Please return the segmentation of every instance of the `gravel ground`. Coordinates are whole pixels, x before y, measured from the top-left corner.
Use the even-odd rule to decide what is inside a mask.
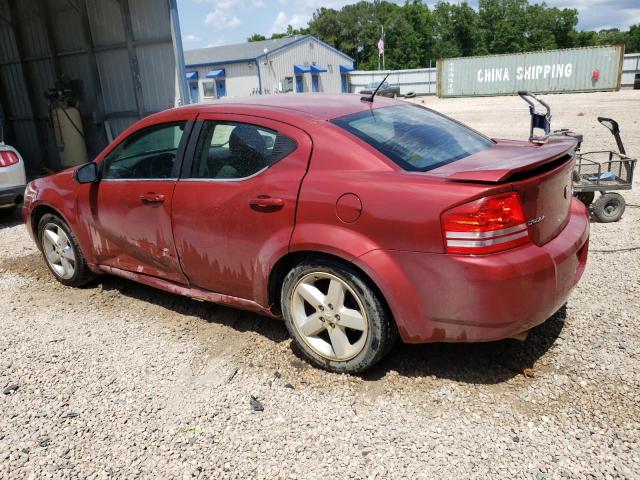
[[[585,275],[564,310],[533,331],[526,342],[505,341],[479,345],[398,346],[384,362],[363,376],[335,375],[311,368],[293,352],[282,322],[170,295],[117,278],[105,277],[85,289],[71,289],[55,283],[19,221],[0,224],[0,309],[2,316],[0,347],[0,478],[380,478],[640,478],[640,377],[637,363],[640,356],[640,207],[640,187],[625,195],[631,206],[617,224],[592,224],[592,250]],[[640,92],[627,92],[546,96],[554,109],[554,127],[569,126],[586,134],[585,148],[615,148],[609,133],[595,122],[596,115],[608,115],[620,121],[629,152],[640,156]],[[492,135],[525,138],[529,130],[525,105],[516,97],[477,99],[424,99],[424,103]],[[249,397],[255,396],[265,410],[253,411]]]

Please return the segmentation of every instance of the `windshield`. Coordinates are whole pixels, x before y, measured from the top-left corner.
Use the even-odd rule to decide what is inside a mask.
[[[373,109],[349,115],[332,120],[332,122],[360,138],[372,146],[406,170],[413,171],[427,171],[460,159],[482,150],[489,148],[494,144],[491,140],[455,121],[428,109],[414,105],[405,105]]]

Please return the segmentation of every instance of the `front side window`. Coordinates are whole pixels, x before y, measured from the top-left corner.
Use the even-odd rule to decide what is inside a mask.
[[[176,123],[153,126],[134,133],[116,147],[104,160],[102,164],[102,179],[159,179],[176,178],[172,175],[174,165],[186,122],[178,122]]]
[[[215,88],[214,81],[204,81],[202,85],[203,85],[203,96],[209,98],[215,97]]]
[[[191,174],[191,178],[204,179],[233,180],[249,177],[269,167],[295,150],[298,146],[293,139],[273,130],[245,123],[205,121],[197,145]]]
[[[343,128],[366,142],[403,168],[410,171],[427,171],[463,158],[494,145],[490,139],[455,121],[428,109],[413,105],[403,105],[390,107],[376,108],[332,120],[333,123]]]

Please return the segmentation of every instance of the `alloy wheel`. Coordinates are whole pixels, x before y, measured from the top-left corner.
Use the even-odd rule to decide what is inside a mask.
[[[76,258],[75,253],[68,236],[64,230],[58,225],[54,223],[49,223],[44,226],[42,237],[42,242],[46,259],[53,272],[60,278],[64,280],[72,278],[75,272],[76,264]]]
[[[356,293],[346,282],[334,275],[324,272],[313,272],[302,277],[294,288],[291,300],[291,308],[293,323],[303,340],[314,352],[329,360],[346,361],[358,355],[364,348],[369,330],[367,314],[362,301]]]

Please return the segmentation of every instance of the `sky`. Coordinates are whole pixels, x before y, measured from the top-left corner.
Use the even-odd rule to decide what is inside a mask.
[[[338,9],[357,0],[178,0],[178,3],[184,50],[244,42],[252,33],[259,33],[268,37],[273,33],[284,32],[289,24],[296,28],[306,26],[314,11],[321,6]],[[624,30],[633,24],[640,23],[640,0],[546,0],[547,5],[577,9],[579,13],[578,30],[596,30],[616,27]],[[477,0],[470,0],[469,4],[477,8]],[[437,2],[427,1],[430,5]]]

